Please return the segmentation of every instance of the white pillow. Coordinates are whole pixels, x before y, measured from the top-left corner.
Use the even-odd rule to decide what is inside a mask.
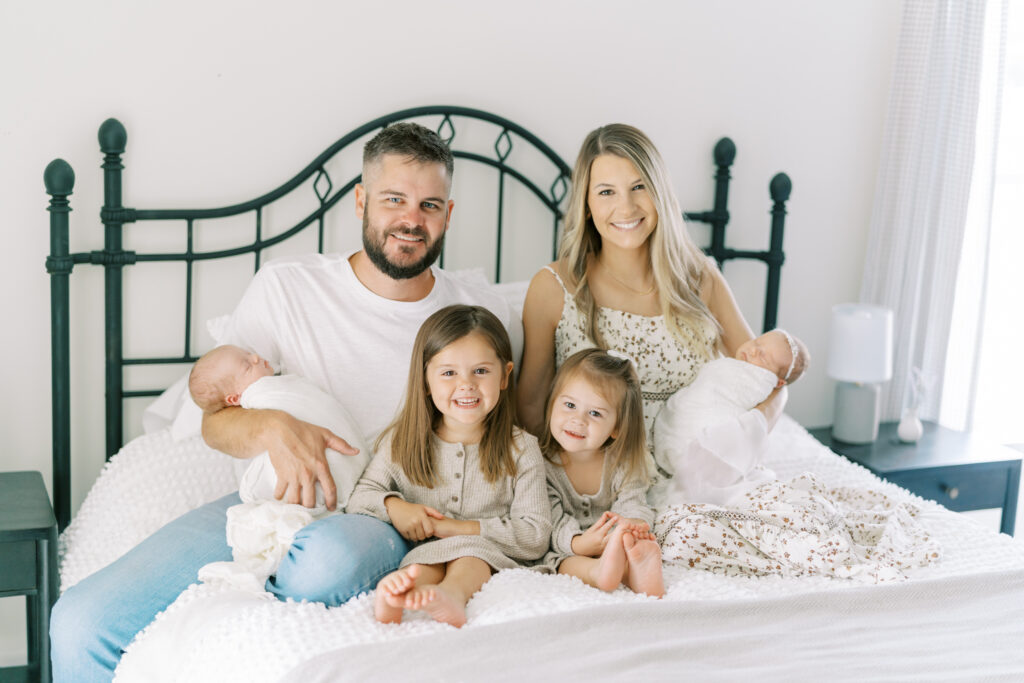
[[[493,290],[500,295],[521,318],[523,310],[525,298],[530,282],[529,280],[492,284]]]

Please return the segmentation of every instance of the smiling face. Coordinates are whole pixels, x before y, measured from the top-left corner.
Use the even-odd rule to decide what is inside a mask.
[[[356,210],[363,223],[363,246],[370,259],[381,272],[394,279],[409,279],[421,274],[434,263],[440,253],[454,203],[449,198],[450,176],[442,163],[419,162],[409,156],[385,154],[367,166],[362,184],[356,186]]]
[[[507,388],[513,364],[502,362],[485,336],[475,331],[449,344],[433,356],[427,364],[425,375],[427,389],[434,405],[442,416],[442,422],[436,429],[438,436],[447,442],[478,443],[482,437],[484,420],[497,404],[502,392]]]
[[[640,173],[629,159],[611,154],[602,154],[595,158],[591,166],[587,205],[594,225],[602,240],[602,247],[612,244],[624,248],[636,248],[645,244],[658,223],[658,214],[653,200]]]
[[[567,454],[590,455],[603,448],[608,440],[617,436],[617,412],[612,403],[594,389],[592,385],[581,377],[577,376],[568,379],[553,398],[549,425],[552,435]]]
[[[736,359],[748,362],[768,370],[779,378],[779,386],[784,383],[785,376],[792,362],[792,353],[787,340],[781,332],[771,331],[744,343],[739,346],[735,355]]]

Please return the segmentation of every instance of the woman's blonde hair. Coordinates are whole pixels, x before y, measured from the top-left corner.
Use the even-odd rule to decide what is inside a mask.
[[[585,320],[587,334],[600,346],[604,346],[596,327],[596,306],[589,286],[587,268],[589,258],[601,251],[601,238],[590,215],[587,202],[593,161],[599,156],[609,154],[629,160],[638,171],[658,213],[658,222],[649,239],[651,266],[659,298],[660,307],[668,328],[675,337],[709,359],[713,354],[713,344],[710,348],[695,331],[708,322],[716,332],[716,342],[720,331],[719,325],[700,296],[701,286],[707,263],[706,257],[689,236],[663,159],[649,138],[640,130],[625,124],[608,124],[589,133],[583,143],[574,167],[571,194],[559,250],[559,260],[565,262],[570,287],[575,293],[575,301]]]
[[[562,465],[561,454],[563,449],[551,432],[550,425],[555,402],[571,379],[582,378],[602,397],[616,408],[616,437],[608,439],[604,446],[604,457],[610,460],[614,471],[625,470],[625,481],[648,480],[646,438],[640,382],[631,360],[612,356],[606,351],[596,348],[589,348],[570,355],[558,370],[553,380],[546,404],[545,415],[545,430],[540,441],[540,446],[545,457],[554,464]]]
[[[501,322],[488,310],[479,306],[453,305],[441,309],[427,318],[418,331],[414,344],[405,401],[400,413],[376,441],[375,450],[387,441],[390,445],[391,458],[415,484],[432,488],[437,481],[437,467],[435,462],[432,436],[442,417],[429,394],[426,378],[427,364],[445,347],[471,334],[479,334],[488,342],[501,362],[500,372],[505,372],[508,363],[513,361],[511,345],[507,332]],[[516,468],[512,450],[515,419],[514,378],[510,372],[506,386],[501,392],[496,405],[485,418],[483,436],[479,446],[481,470],[487,481],[493,483],[502,475],[515,476]]]

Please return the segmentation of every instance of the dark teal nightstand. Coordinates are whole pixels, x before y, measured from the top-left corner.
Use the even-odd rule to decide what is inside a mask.
[[[832,439],[830,426],[808,430],[814,437],[834,451],[863,466],[882,478],[899,485],[924,498],[935,500],[951,510],[961,511],[1002,508],[1001,531],[1013,536],[1021,474],[1022,454],[1013,448],[989,443],[967,432],[957,432],[929,422],[924,422],[924,434],[916,444],[901,443],[896,436],[897,422],[880,424],[878,439],[870,444],[854,445]]]
[[[57,525],[41,474],[34,472],[0,472],[0,597],[26,595],[28,666],[0,668],[0,681],[50,681],[49,614],[58,592],[57,559]]]

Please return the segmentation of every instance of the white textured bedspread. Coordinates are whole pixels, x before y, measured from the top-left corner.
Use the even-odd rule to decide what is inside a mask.
[[[913,572],[911,580],[891,586],[864,586],[827,577],[725,576],[665,565],[667,595],[661,602],[623,589],[607,595],[567,576],[548,576],[525,570],[501,571],[468,603],[468,623],[461,631],[413,614],[401,625],[384,626],[373,620],[371,595],[362,595],[335,609],[318,604],[286,602],[221,586],[194,585],[130,645],[117,672],[119,681],[232,681],[412,679],[421,680],[472,680],[528,676],[607,679],[706,677],[732,679],[759,676],[768,680],[867,679],[1024,679],[1024,543],[989,531],[970,519],[914,497],[827,450],[791,420],[784,417],[770,437],[766,464],[782,479],[809,470],[828,486],[872,486],[902,500],[914,499],[924,510],[921,519],[943,547],[942,561]],[[164,522],[194,506],[232,490],[231,460],[211,452],[197,440],[174,444],[164,432],[136,440],[114,458],[62,539],[62,578],[66,587],[117,557]],[[157,481],[161,488],[126,501],[119,479],[135,485]],[[188,504],[165,500],[188,490]],[[167,512],[160,521],[153,507]],[[190,482],[167,481],[185,475]],[[932,662],[954,667],[945,672]]]

